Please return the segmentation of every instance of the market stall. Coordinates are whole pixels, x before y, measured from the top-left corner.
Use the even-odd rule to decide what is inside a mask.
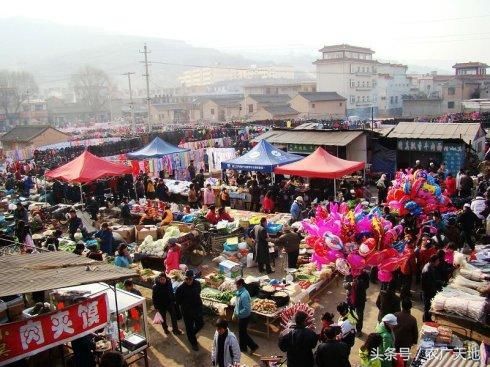
[[[335,180],[357,171],[363,170],[365,166],[365,162],[358,162],[345,160],[332,155],[319,146],[312,154],[299,161],[275,168],[274,172],[278,174],[292,175],[304,177],[334,179],[334,191],[336,194],[336,185]]]
[[[121,331],[121,320],[116,318],[116,332],[109,333],[110,319],[110,309],[114,310],[115,314],[119,315],[120,292],[116,292],[116,282],[126,278],[136,277],[136,272],[62,251],[22,255],[9,255],[0,257],[0,308],[3,312],[2,319],[7,323],[0,326],[8,330],[8,334],[3,333],[4,337],[15,338],[6,342],[13,353],[0,355],[0,366],[28,356],[33,356],[43,351],[71,342],[95,331],[105,329],[104,335],[116,335],[118,339],[112,339],[111,349],[116,348],[124,352],[125,336]],[[119,296],[108,297],[108,293],[92,294],[88,297],[80,297],[69,302],[61,302],[60,298],[56,301],[48,302],[46,291],[62,288],[89,284],[88,288],[92,288],[96,282],[108,282],[113,284],[106,288]],[[32,300],[40,297],[45,301],[36,303]],[[142,314],[143,322],[142,326],[146,324],[146,314]],[[124,353],[129,357],[135,353]],[[16,338],[21,333],[24,338]],[[122,300],[120,304],[124,305],[126,301]]]

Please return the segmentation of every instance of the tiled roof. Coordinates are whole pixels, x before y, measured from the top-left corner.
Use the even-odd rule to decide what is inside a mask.
[[[273,105],[271,106],[264,107],[265,110],[270,113],[274,116],[296,115],[300,113],[288,105]]]
[[[335,92],[303,92],[298,94],[311,102],[332,101],[344,101],[347,99]]]
[[[47,130],[50,129],[56,130],[52,126],[48,125],[38,125],[36,126],[19,126],[15,127],[1,137],[0,140],[4,142],[12,141],[19,142],[28,142],[30,141]]]
[[[322,145],[329,146],[345,146],[364,133],[361,131],[343,131],[321,130],[309,130],[305,131],[297,130],[271,130],[253,139],[253,142],[257,142],[264,139],[270,143],[277,144],[292,144],[300,142],[308,144],[322,146]]]

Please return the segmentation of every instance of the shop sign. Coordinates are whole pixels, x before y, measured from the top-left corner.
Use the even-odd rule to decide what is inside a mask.
[[[397,146],[398,150],[405,151],[431,152],[443,152],[443,141],[439,140],[414,139],[398,139],[398,143]]]
[[[462,144],[445,144],[444,146],[443,159],[446,164],[446,168],[448,172],[450,172],[454,175],[464,166],[465,160],[465,150]]]
[[[288,152],[295,153],[312,153],[316,150],[317,146],[308,144],[297,144],[289,143],[291,144],[287,144],[287,148]]]
[[[0,325],[0,366],[4,366],[13,362],[36,354],[43,351],[79,338],[102,328],[108,323],[110,319],[107,294],[104,293],[54,312],[49,313],[21,321]]]

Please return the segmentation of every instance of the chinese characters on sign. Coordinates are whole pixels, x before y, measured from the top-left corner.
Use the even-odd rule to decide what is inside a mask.
[[[303,144],[288,144],[287,147],[288,152],[295,153],[311,153],[315,151],[316,147],[315,145]]]
[[[465,159],[465,150],[462,144],[444,144],[443,159],[446,164],[446,169],[450,172],[455,176],[458,171],[464,167]]]
[[[103,294],[86,300],[58,311],[34,317],[30,319],[12,323],[0,325],[0,366],[6,365],[15,361],[68,342],[93,332],[104,327],[109,321],[109,312],[107,294]]]
[[[443,141],[439,140],[414,139],[398,139],[398,143],[397,146],[398,150],[407,151],[432,152],[443,152]]]
[[[434,360],[442,360],[444,353],[451,353],[450,359],[453,361],[467,360],[478,361],[480,360],[480,353],[478,349],[467,353],[466,349],[460,348],[449,349],[445,348],[423,348],[425,349],[420,349],[415,358],[416,359],[422,358],[427,361]],[[371,359],[390,361],[394,361],[400,359],[406,362],[412,359],[410,348],[400,348],[399,352],[396,352],[395,348],[387,348],[383,353],[377,348],[370,351],[370,355]]]

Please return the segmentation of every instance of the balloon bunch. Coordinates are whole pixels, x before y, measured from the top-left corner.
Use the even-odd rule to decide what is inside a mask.
[[[417,170],[413,172],[409,170],[397,172],[393,185],[389,190],[387,196],[387,202],[391,211],[396,212],[399,216],[403,216],[410,214],[416,217],[436,211],[443,213],[453,210],[451,200],[446,196],[442,194],[442,191],[435,178],[423,170]]]
[[[363,212],[361,205],[356,206],[352,211],[345,203],[339,205],[331,203],[329,212],[324,206],[318,206],[315,218],[303,221],[303,229],[308,235],[306,239],[307,245],[313,249],[312,260],[319,270],[323,264],[335,263],[337,270],[343,274],[357,276],[368,266],[375,266],[379,267],[378,278],[384,282],[389,282],[392,277],[392,272],[402,265],[407,258],[404,241],[402,239],[404,228],[400,225],[393,226],[391,222],[381,217],[377,208],[368,213]]]

